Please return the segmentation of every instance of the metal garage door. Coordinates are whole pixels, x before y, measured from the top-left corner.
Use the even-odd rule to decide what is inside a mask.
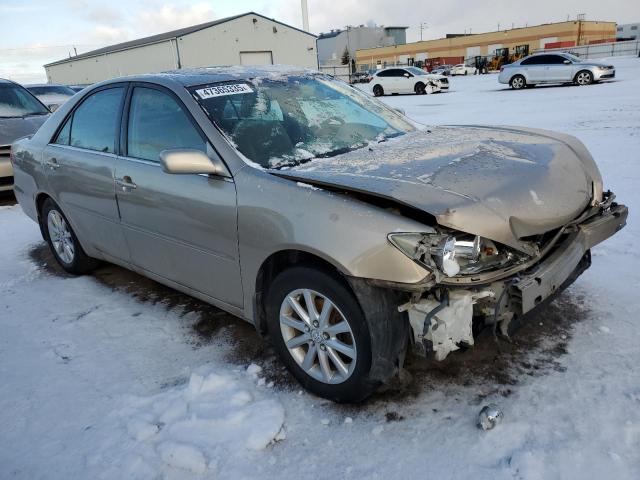
[[[271,51],[255,51],[251,52],[240,52],[240,65],[269,65],[273,64],[273,56]]]

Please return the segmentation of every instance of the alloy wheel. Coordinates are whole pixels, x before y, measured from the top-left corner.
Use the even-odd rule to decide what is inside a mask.
[[[576,80],[579,85],[589,85],[591,82],[591,75],[587,72],[580,72],[577,76]]]
[[[56,254],[65,264],[70,264],[73,262],[75,255],[75,246],[71,231],[64,217],[57,210],[50,210],[47,216],[47,225],[49,237]]]
[[[355,337],[348,321],[335,304],[325,295],[310,289],[297,289],[286,295],[281,305],[279,318],[281,334],[289,353],[300,367],[315,380],[329,384],[341,384],[350,377],[355,368],[357,356]]]
[[[525,82],[523,78],[519,76],[517,77],[515,77],[511,82],[511,84],[512,88],[517,89],[521,89],[525,86]]]

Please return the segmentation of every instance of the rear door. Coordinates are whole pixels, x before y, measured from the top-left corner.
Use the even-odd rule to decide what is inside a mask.
[[[544,82],[546,77],[545,69],[546,67],[547,55],[537,55],[524,59],[520,64],[527,81],[531,83],[537,83]]]
[[[118,159],[115,174],[117,196],[123,229],[131,254],[130,262],[139,268],[202,293],[233,306],[243,306],[238,252],[236,192],[232,179],[210,175],[165,173],[159,162],[159,155],[162,150],[186,148],[202,150],[212,156],[216,155],[198,126],[180,100],[169,90],[150,84],[134,84],[128,96],[123,119],[121,148],[122,154]]]
[[[44,151],[43,160],[48,173],[48,181],[51,193],[71,223],[85,250],[97,250],[103,254],[122,260],[128,259],[128,250],[120,226],[114,186],[114,172],[116,161],[116,147],[122,108],[127,84],[114,84],[93,92],[82,101],[67,118]]]

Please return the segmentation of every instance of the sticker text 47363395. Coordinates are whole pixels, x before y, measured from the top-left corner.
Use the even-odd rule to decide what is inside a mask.
[[[245,83],[239,83],[237,84],[226,84],[208,87],[196,90],[196,92],[201,99],[205,99],[214,97],[239,94],[254,93],[251,87]]]

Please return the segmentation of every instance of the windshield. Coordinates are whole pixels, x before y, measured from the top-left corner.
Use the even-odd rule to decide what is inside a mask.
[[[565,53],[564,56],[571,60],[571,61],[575,63],[579,63],[582,62],[582,59],[576,56],[571,54]]]
[[[65,86],[35,86],[26,88],[35,95],[60,94],[60,95],[73,96],[76,92],[70,88]]]
[[[266,168],[279,168],[296,165],[320,157],[330,157],[366,146],[370,142],[377,142],[415,130],[414,126],[399,114],[360,91],[343,82],[319,75],[303,76],[284,76],[272,79],[240,80],[192,88],[192,93],[215,124],[221,129],[240,152],[250,160]]]
[[[408,67],[405,69],[414,75],[426,75],[427,73],[427,72],[419,68],[415,67]]]
[[[18,85],[10,83],[0,83],[0,117],[4,118],[15,117],[21,117],[31,115],[43,115],[49,113],[45,106],[42,104],[24,88]]]

